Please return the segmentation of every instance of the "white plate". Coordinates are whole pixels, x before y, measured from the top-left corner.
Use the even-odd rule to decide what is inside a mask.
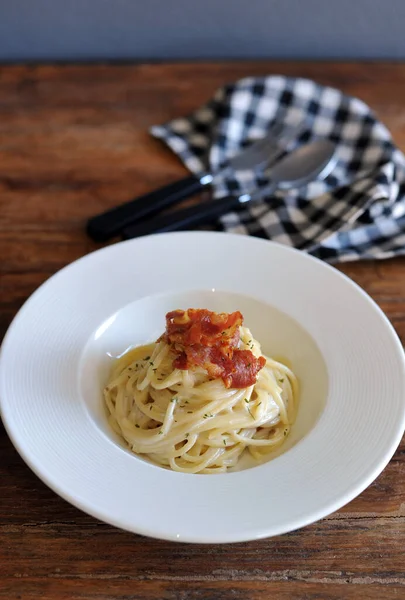
[[[87,256],[65,268],[40,287],[19,312],[6,335],[1,352],[0,393],[2,418],[10,437],[24,460],[46,484],[68,501],[97,518],[133,532],[166,539],[193,542],[229,542],[249,540],[285,533],[313,522],[340,508],[367,487],[386,465],[403,435],[405,419],[405,366],[403,350],[393,328],[375,303],[354,283],[334,269],[306,255],[277,244],[243,236],[213,233],[194,232],[152,236],[114,245]],[[147,463],[126,450],[108,427],[100,393],[109,367],[109,353],[115,356],[129,347],[155,338],[163,329],[166,310],[192,306],[226,311],[240,309],[265,353],[288,359],[301,382],[299,417],[281,455],[262,465],[220,475],[192,475],[173,472]]]

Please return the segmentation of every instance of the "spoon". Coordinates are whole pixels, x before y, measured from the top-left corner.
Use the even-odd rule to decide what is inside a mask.
[[[328,140],[318,140],[304,145],[290,153],[264,173],[270,180],[268,186],[243,194],[238,197],[230,196],[216,200],[205,202],[172,212],[147,221],[143,221],[124,229],[123,237],[127,239],[155,233],[175,231],[193,228],[198,225],[206,224],[250,201],[256,201],[272,194],[277,189],[287,190],[300,188],[317,178],[322,179],[326,178],[333,169],[336,163],[335,154],[335,145]]]

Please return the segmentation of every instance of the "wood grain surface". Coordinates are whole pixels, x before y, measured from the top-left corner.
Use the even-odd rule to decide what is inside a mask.
[[[179,161],[147,133],[149,126],[189,112],[210,97],[219,85],[246,76],[278,73],[308,77],[339,88],[368,102],[390,129],[398,145],[405,151],[405,65],[384,63],[224,62],[215,64],[50,66],[0,66],[0,337],[25,299],[45,280],[63,266],[98,247],[83,232],[87,217],[186,174]],[[55,495],[24,465],[1,426],[0,435],[0,597],[9,600],[157,600],[263,600],[269,598],[285,600],[356,600],[405,598],[405,446],[403,442],[385,470],[363,494],[339,512],[311,526],[275,539],[232,545],[184,545],[153,540],[123,532],[87,516]],[[339,267],[377,300],[405,342],[405,258],[381,262],[355,263]]]

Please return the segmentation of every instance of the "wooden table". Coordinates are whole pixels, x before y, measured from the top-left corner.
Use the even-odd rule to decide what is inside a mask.
[[[219,85],[247,76],[280,73],[309,77],[351,93],[368,102],[392,131],[397,144],[405,151],[405,64],[232,62],[215,64],[58,66],[16,66],[0,68],[0,332],[1,336],[25,299],[56,270],[98,247],[84,235],[84,220],[104,209],[181,176],[185,172],[179,161],[146,133],[149,126],[186,113],[210,97]],[[405,444],[401,445],[385,471],[361,496],[337,513],[307,528],[278,538],[243,544],[211,546],[177,544],[148,539],[124,532],[90,518],[55,495],[24,464],[1,427],[0,432],[0,599],[99,600],[197,599],[212,600],[378,599],[405,598]],[[405,341],[405,258],[390,261],[350,264],[340,267],[377,301]]]

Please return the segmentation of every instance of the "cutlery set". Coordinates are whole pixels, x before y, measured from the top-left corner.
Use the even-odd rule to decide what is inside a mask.
[[[288,147],[303,133],[303,126],[287,127],[281,124],[275,124],[270,129],[267,136],[252,143],[231,159],[219,170],[199,176],[190,176],[132,200],[92,218],[87,222],[87,231],[90,237],[99,242],[104,242],[118,235],[128,239],[154,233],[191,229],[208,223],[248,202],[257,201],[269,196],[277,189],[297,189],[316,179],[324,179],[335,166],[335,145],[327,140],[319,140],[302,145],[288,153]],[[198,193],[215,182],[216,178],[244,171],[251,171],[265,176],[270,182],[264,187],[251,190],[247,193],[207,201],[161,214],[166,209]]]

